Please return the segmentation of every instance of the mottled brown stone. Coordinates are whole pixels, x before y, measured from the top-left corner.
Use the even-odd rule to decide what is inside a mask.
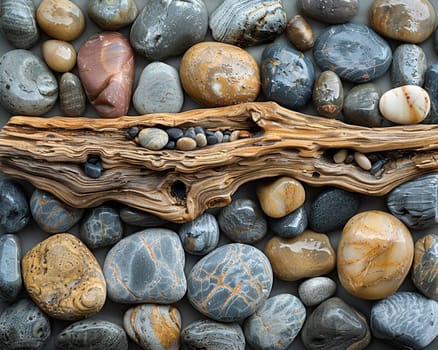
[[[307,20],[303,16],[299,15],[295,15],[288,21],[287,26],[285,32],[287,38],[298,50],[303,51],[307,50],[313,47],[314,43],[314,35],[311,27]]]

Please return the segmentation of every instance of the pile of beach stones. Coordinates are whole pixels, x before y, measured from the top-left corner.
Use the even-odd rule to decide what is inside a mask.
[[[208,210],[191,222],[180,224],[113,202],[86,209],[72,208],[49,193],[2,175],[0,181],[0,349],[6,349],[231,349],[354,349],[395,347],[417,349],[437,347],[438,322],[438,173],[431,173],[401,184],[382,199],[383,207],[363,196],[333,187],[311,188],[290,177],[267,178],[239,188],[228,206]],[[438,64],[433,56],[438,49],[435,3],[425,0],[324,1],[300,0],[287,4],[279,0],[225,0],[219,3],[200,0],[137,1],[129,0],[110,1],[30,0],[0,1],[0,32],[6,51],[0,58],[0,106],[10,115],[48,116],[59,113],[67,117],[88,115],[109,118],[138,114],[181,112],[191,107],[220,107],[246,102],[272,100],[288,108],[367,127],[438,122]],[[126,138],[153,152],[186,152],[253,137],[252,130],[211,130],[198,127],[184,129],[136,126],[127,131]],[[388,160],[340,148],[333,156],[334,163],[349,162],[378,175]],[[91,156],[82,168],[89,177],[98,178],[104,170],[99,156]],[[42,232],[40,240],[29,248],[25,243],[33,232]],[[367,23],[359,23],[356,18],[366,5]],[[428,58],[422,47],[424,43],[433,46]],[[390,85],[386,91],[380,91],[384,77]]]

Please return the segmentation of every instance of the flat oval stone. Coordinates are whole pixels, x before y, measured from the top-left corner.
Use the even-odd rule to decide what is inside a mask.
[[[438,214],[436,210],[438,203],[438,174],[432,173],[417,177],[398,186],[391,191],[387,198],[387,205],[390,212],[410,228],[415,229],[424,229],[430,227],[438,222]]]
[[[329,239],[327,235],[306,230],[304,233],[292,238],[272,237],[265,246],[264,251],[270,262],[274,273],[277,278],[287,281],[295,281],[304,278],[319,276],[329,273],[335,268],[336,260],[336,256]]]
[[[347,94],[344,100],[343,113],[347,120],[350,123],[362,126],[371,127],[381,127],[385,120],[385,118],[380,114],[379,105],[379,101],[381,96],[376,85],[373,83],[365,83],[353,86]]]
[[[39,31],[36,20],[36,9],[33,0],[2,0],[0,7],[0,31],[5,39],[16,48],[23,49],[29,49],[38,41],[39,35]]]
[[[317,232],[330,232],[342,228],[352,216],[356,214],[359,208],[360,202],[360,198],[357,194],[338,188],[331,188],[321,192],[312,203],[309,213],[309,225],[311,229]]]
[[[109,206],[104,205],[88,210],[80,226],[80,238],[90,249],[94,249],[112,245],[120,240],[123,235],[123,226],[118,212],[119,211]]]
[[[13,304],[6,306],[3,310],[0,316],[0,348],[5,349],[31,349],[38,350],[46,348],[51,332],[50,319],[29,299],[21,299]]]
[[[261,69],[262,89],[267,99],[272,100],[290,109],[296,109],[304,107],[310,98],[315,78],[314,68],[310,60],[302,53],[288,46],[277,44],[272,44],[263,50],[261,64]]]
[[[184,295],[187,288],[186,279],[184,273],[185,256],[181,242],[177,234],[169,229],[155,228],[141,231],[123,238],[110,249],[105,259],[103,270],[108,287],[108,297],[112,300],[119,303],[153,303],[168,304],[178,302]]]
[[[278,236],[287,238],[296,236],[302,233],[308,227],[308,221],[307,214],[304,204],[291,213],[281,218],[277,219],[269,218],[268,223],[269,228],[274,234]]]
[[[70,72],[65,72],[61,77],[59,83],[59,97],[60,107],[62,112],[64,116],[82,116],[86,108],[86,98],[85,93],[80,80],[78,76]]]
[[[313,47],[314,43],[314,36],[312,28],[308,22],[303,16],[299,15],[294,15],[288,22],[285,30],[285,34],[287,38],[297,49],[301,51],[305,51]]]
[[[399,87],[405,85],[414,85],[423,86],[425,73],[428,67],[426,54],[420,46],[413,44],[400,44],[393,53],[393,60],[391,68],[391,81],[393,87]]]
[[[6,52],[0,59],[0,103],[9,113],[17,115],[32,115],[39,116],[48,112],[55,105],[58,95],[58,85],[56,79],[53,74],[41,58],[28,50],[17,49]]]
[[[423,120],[423,123],[428,124],[433,124],[438,123],[438,62],[436,63],[432,63],[427,69],[425,73],[424,80],[424,84],[423,86],[429,95],[431,106],[429,115]]]
[[[411,277],[414,284],[420,292],[421,291],[426,296],[437,301],[438,301],[438,236],[435,234],[428,234],[418,240],[415,244],[414,258]]]
[[[322,70],[331,70],[338,74],[340,78],[356,83],[368,82],[385,74],[390,66],[392,59],[392,54],[391,49],[387,42],[377,34],[370,28],[362,24],[349,23],[345,24],[330,26],[319,35],[315,42],[313,49],[313,54],[316,62]]]
[[[22,287],[21,268],[20,264],[21,258],[21,248],[19,236],[11,234],[0,235],[0,302],[10,302],[15,300],[20,292]]]
[[[276,179],[258,183],[256,187],[256,191],[261,208],[266,215],[273,218],[280,218],[289,214],[301,206],[305,200],[305,190],[302,184],[293,178],[283,176]]]
[[[316,81],[313,89],[312,98],[315,107],[319,115],[330,118],[336,118],[341,112],[343,105],[343,85],[338,75],[334,72],[329,70],[321,73]]]
[[[123,324],[129,337],[144,349],[164,350],[180,348],[180,336],[182,323],[180,313],[175,306],[167,305],[145,304],[132,307],[125,312],[123,320]]]
[[[302,14],[315,20],[331,24],[338,24],[348,22],[356,15],[359,10],[359,0],[327,0],[323,1],[319,0],[297,0],[297,8]]]
[[[135,19],[138,13],[136,2],[133,0],[88,0],[87,13],[90,19],[96,23],[100,27],[105,30],[117,30],[131,24]]]
[[[81,350],[85,349],[100,350],[128,350],[128,340],[124,329],[114,323],[104,320],[88,319],[86,320],[78,321],[71,324],[65,328],[56,336],[55,342],[56,348],[67,350]]]
[[[193,322],[188,325],[182,330],[181,335],[182,340],[189,348],[194,350],[199,349],[211,349],[234,350],[244,350],[246,345],[244,334],[239,324],[237,323],[221,323],[214,321],[205,319],[201,319]]]
[[[105,117],[117,117],[126,115],[130,105],[135,70],[134,59],[134,53],[127,39],[121,34],[117,32],[103,32],[92,36],[79,48],[77,59],[77,63],[79,74],[88,98],[100,116]]]
[[[194,265],[188,277],[188,283],[187,298],[194,308],[206,316],[221,322],[236,322],[244,319],[255,312],[269,296],[273,282],[272,270],[268,259],[262,252],[253,246],[237,243],[232,243],[221,246],[205,256]]]
[[[152,62],[145,67],[140,76],[138,84],[134,92],[132,101],[135,109],[139,114],[158,113],[175,113],[180,112],[184,101],[184,94],[182,89],[178,72],[174,67],[162,62]]]
[[[77,223],[83,217],[84,210],[79,208],[74,208],[62,202],[51,194],[47,192],[37,189],[35,189],[30,200],[30,209],[33,218],[40,228],[47,233],[61,233],[67,231]]]
[[[197,143],[195,139],[194,138],[183,136],[185,137],[182,137],[176,141],[176,148],[179,150],[186,151],[190,151],[196,149],[197,145]]]
[[[252,199],[239,198],[234,200],[220,211],[218,219],[219,226],[221,230],[227,237],[236,242],[243,243],[254,243],[261,240],[267,234],[267,220],[259,205]]]
[[[427,347],[438,335],[438,302],[427,298],[418,293],[412,292],[398,292],[372,305],[371,309],[370,324],[373,336],[377,338],[382,339],[398,347],[406,349],[422,349]]]
[[[36,17],[39,27],[48,35],[53,38],[66,41],[71,41],[79,37],[85,29],[85,18],[81,9],[74,2],[67,0],[42,0],[37,8]]]
[[[44,59],[48,66],[54,71],[63,73],[72,70],[76,63],[76,52],[73,46],[69,43],[64,41],[58,40],[46,40],[42,45],[42,50]]]
[[[412,43],[420,43],[426,40],[433,32],[436,26],[436,15],[433,5],[427,0],[375,0],[371,5],[369,12],[369,21],[372,28],[381,34],[391,39]]]
[[[157,151],[162,149],[165,147],[169,140],[168,134],[164,130],[157,128],[144,128],[139,132],[138,137],[138,141],[141,146],[145,148],[153,151]]]
[[[204,255],[215,249],[219,241],[219,225],[214,215],[207,213],[203,213],[193,220],[193,221],[182,224],[179,229],[179,233],[182,244],[186,252],[195,255]]]
[[[336,283],[331,278],[327,277],[315,277],[306,280],[299,285],[298,289],[298,293],[301,300],[306,306],[314,306],[319,304],[325,300],[331,297],[335,294],[336,290]]]
[[[429,113],[431,104],[429,96],[426,90],[419,86],[413,85],[406,85],[386,91],[381,97],[379,103],[379,108],[381,113],[385,118],[394,123],[407,125],[408,124],[417,124],[423,121]]]
[[[147,0],[143,9],[137,17],[131,28],[130,35],[130,41],[135,51],[146,58],[150,61],[160,61],[172,56],[180,55],[192,46],[202,41],[206,34],[208,27],[208,12],[204,1],[200,0],[175,0],[161,1]]]
[[[342,232],[338,246],[337,255],[337,266],[339,279],[343,287],[351,294],[360,298],[372,300],[384,298],[394,293],[401,285],[409,272],[413,260],[414,246],[411,234],[404,224],[391,214],[376,210],[368,210],[355,215],[346,224]]]
[[[25,287],[29,295],[40,308],[51,317],[63,320],[76,320],[88,317],[100,311],[106,301],[106,284],[100,265],[89,249],[74,235],[67,233],[61,233],[49,237],[36,245],[26,253],[22,260],[22,274]]]
[[[277,350],[288,349],[294,340],[304,323],[306,315],[306,309],[300,300],[294,295],[285,293],[276,295],[267,299],[262,306],[258,308],[256,312],[245,320],[243,327],[246,340],[253,349],[275,349]]]
[[[135,208],[127,206],[123,206],[120,210],[120,217],[122,221],[126,224],[134,226],[149,228],[166,226],[168,222],[157,216],[147,212],[145,212]]]
[[[236,46],[222,43],[212,42],[204,42],[192,46],[183,56],[180,63],[180,76],[183,88],[188,95],[200,104],[211,107],[222,106],[254,101],[258,96],[260,89],[260,74],[257,62],[248,52]]]
[[[213,38],[217,41],[239,46],[246,47],[272,41],[284,31],[287,23],[287,15],[281,0],[247,0],[243,1],[229,0],[225,0],[211,13],[209,23]]]
[[[30,214],[28,202],[24,191],[18,183],[12,180],[3,177],[0,181],[0,234],[7,233],[15,233],[26,227],[30,220]]]
[[[321,349],[322,343],[325,350],[350,349],[355,349],[360,350],[366,348],[369,344],[371,339],[370,330],[366,320],[365,316],[356,310],[339,298],[334,297],[325,301],[316,308],[313,311],[308,317],[302,329],[301,338],[306,349],[313,350]]]

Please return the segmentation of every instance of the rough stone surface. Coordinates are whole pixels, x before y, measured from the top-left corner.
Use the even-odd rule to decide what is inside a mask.
[[[328,277],[315,277],[310,279],[306,280],[299,285],[298,292],[300,298],[303,303],[307,306],[314,306],[319,304],[325,300],[331,297],[335,294],[336,290],[336,282]]]
[[[219,241],[219,225],[214,215],[207,213],[205,213],[200,215],[192,221],[182,224],[179,229],[179,233],[182,244],[186,252],[196,255],[204,255],[215,249]]]
[[[393,87],[399,87],[405,85],[414,85],[423,86],[426,69],[428,68],[426,54],[420,46],[413,44],[400,44],[393,53],[393,60],[391,68],[391,81]]]
[[[14,233],[19,231],[25,227],[29,223],[30,215],[28,202],[25,194],[20,185],[12,180],[5,178],[0,178],[0,234],[7,233]]]
[[[274,234],[278,236],[287,238],[296,236],[304,232],[308,225],[307,213],[304,204],[291,213],[287,215],[282,218],[277,219],[269,218],[268,221],[268,227]]]
[[[356,15],[359,9],[359,0],[327,0],[323,1],[319,0],[297,0],[297,8],[302,14],[315,20],[331,24],[336,24],[348,22]]]
[[[7,234],[0,236],[0,302],[10,302],[15,300],[21,290],[22,286],[21,267],[20,263],[21,259],[21,244],[19,236],[12,234]]]
[[[411,277],[414,284],[420,292],[421,291],[426,296],[437,301],[438,301],[438,236],[435,234],[428,234],[418,240],[415,244],[414,258]]]

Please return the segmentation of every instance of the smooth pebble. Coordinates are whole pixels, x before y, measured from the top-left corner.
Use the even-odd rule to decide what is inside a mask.
[[[204,255],[215,249],[219,241],[219,225],[214,215],[207,213],[203,213],[193,220],[193,221],[182,224],[179,229],[179,233],[182,244],[186,252],[195,255]]]
[[[322,72],[316,80],[312,94],[312,100],[318,114],[325,117],[332,118],[336,118],[341,113],[343,105],[344,96],[343,89],[343,85],[339,77],[335,72],[328,70]]]
[[[117,30],[129,25],[134,21],[138,13],[136,2],[133,0],[88,0],[87,13],[90,19],[94,22],[101,28],[105,30]]]
[[[177,140],[176,144],[176,148],[179,150],[186,151],[190,151],[196,149],[197,145],[196,139],[184,136]]]
[[[301,51],[305,51],[312,48],[314,44],[314,36],[313,31],[309,23],[303,16],[299,15],[295,15],[288,21],[287,26],[285,30],[285,34],[287,38],[297,49]]]
[[[26,227],[30,220],[30,212],[27,198],[23,188],[16,182],[7,178],[0,178],[0,234],[7,233],[15,233]]]
[[[425,72],[428,67],[426,54],[420,46],[413,44],[400,44],[395,50],[393,54],[393,60],[391,68],[391,81],[393,87],[399,87],[405,85],[414,85],[423,86]]]
[[[415,246],[411,277],[414,284],[420,292],[421,291],[426,296],[437,301],[438,301],[438,235],[434,234],[428,234],[416,241]]]
[[[268,227],[274,234],[278,236],[287,238],[296,236],[304,232],[308,225],[308,218],[306,209],[304,204],[289,214],[281,218],[276,219],[272,218],[268,218]]]
[[[120,212],[120,217],[123,222],[129,225],[147,228],[167,226],[168,222],[167,221],[157,216],[147,212],[125,205],[121,207]]]
[[[427,69],[425,73],[424,79],[424,83],[423,87],[429,95],[431,105],[429,114],[423,121],[424,124],[434,124],[438,123],[438,62],[431,64]]]
[[[353,153],[354,160],[358,166],[362,169],[366,171],[370,171],[372,167],[372,164],[369,158],[363,153],[357,151]]]
[[[47,64],[53,71],[62,73],[67,72],[73,69],[76,64],[76,52],[73,46],[69,43],[64,41],[58,40],[46,40],[42,45],[42,51],[44,59]]]
[[[22,288],[21,265],[21,244],[19,236],[11,234],[0,235],[0,302],[10,302],[15,301]]]
[[[297,8],[302,14],[318,21],[331,24],[338,24],[348,22],[356,15],[359,10],[359,0],[323,0],[325,1],[317,0],[297,0]]]
[[[82,116],[85,111],[87,102],[84,90],[81,82],[78,76],[70,72],[65,72],[61,77],[59,83],[59,96],[60,108],[64,116]]]
[[[306,280],[299,285],[298,289],[298,293],[301,300],[306,306],[314,306],[319,304],[334,295],[336,291],[336,282],[328,277],[315,277]]]
[[[152,128],[145,128],[140,131],[138,135],[138,141],[141,146],[152,151],[156,151],[160,150],[165,147],[169,139],[168,135],[163,129],[156,128],[150,127]]]

